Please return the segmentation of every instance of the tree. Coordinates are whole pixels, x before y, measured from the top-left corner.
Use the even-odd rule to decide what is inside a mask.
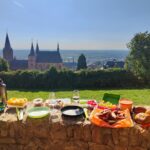
[[[86,60],[86,56],[85,58],[84,54],[81,54],[78,59],[77,70],[84,69],[88,68],[87,67]]]
[[[9,70],[9,66],[7,61],[1,58],[0,59],[0,71],[8,71]]]
[[[145,79],[145,81],[150,81],[149,76],[150,78],[150,33],[146,32],[142,33],[137,33],[133,38],[128,44],[127,46],[130,50],[130,52],[126,60],[126,65],[125,63],[126,69],[127,69],[134,73],[137,76],[141,78]]]

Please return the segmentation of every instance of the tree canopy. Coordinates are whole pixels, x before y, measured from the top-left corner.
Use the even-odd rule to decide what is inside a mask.
[[[84,54],[81,54],[78,59],[77,70],[84,69],[88,68],[87,67],[86,58],[84,55]]]
[[[2,58],[0,58],[0,71],[8,71],[9,70],[9,66],[7,61]]]
[[[139,77],[144,79],[146,81],[150,81],[150,34],[149,32],[145,32],[143,33],[137,33],[128,44],[127,46],[130,50],[130,52],[126,60],[126,68],[132,72]]]

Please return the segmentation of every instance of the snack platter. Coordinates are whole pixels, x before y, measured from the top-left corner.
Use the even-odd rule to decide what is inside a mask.
[[[8,100],[7,103],[7,107],[10,108],[24,108],[27,104],[27,99],[25,98],[12,98]]]

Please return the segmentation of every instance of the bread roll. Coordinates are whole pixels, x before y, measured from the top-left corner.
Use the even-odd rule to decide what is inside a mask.
[[[146,117],[146,114],[144,113],[138,113],[135,117],[135,122],[140,123],[138,124],[143,124],[144,121]]]
[[[149,115],[145,113],[138,113],[135,117],[135,121],[140,124],[146,124],[150,123],[150,115]]]
[[[146,114],[150,116],[150,110],[149,108],[146,112]]]

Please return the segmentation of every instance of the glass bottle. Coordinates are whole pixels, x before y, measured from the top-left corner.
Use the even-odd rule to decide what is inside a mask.
[[[1,105],[6,104],[7,99],[7,95],[6,84],[5,85],[2,79],[0,79],[0,103]]]

